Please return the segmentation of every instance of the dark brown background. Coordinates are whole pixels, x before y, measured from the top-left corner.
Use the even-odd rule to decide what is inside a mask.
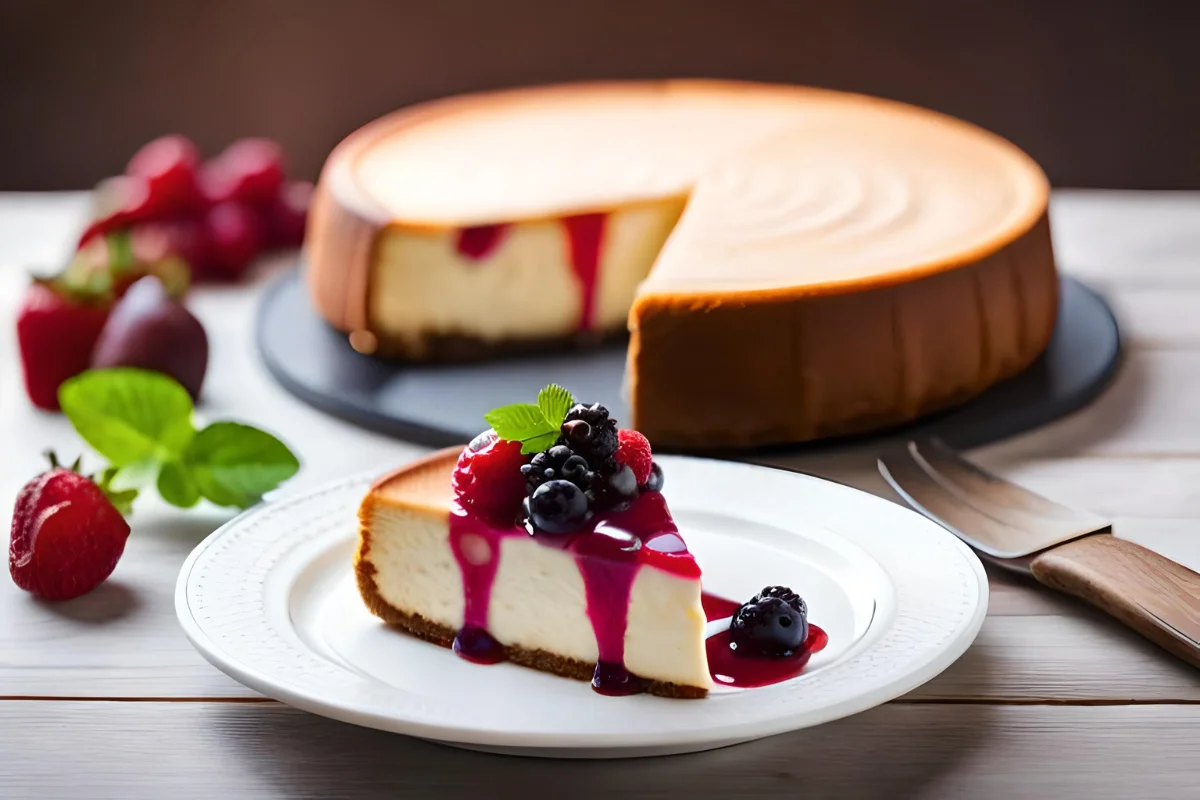
[[[241,134],[269,135],[284,142],[296,173],[313,177],[327,152],[345,133],[375,116],[410,102],[460,91],[557,80],[624,77],[713,76],[809,83],[894,97],[958,115],[1009,136],[1044,164],[1056,185],[1200,189],[1200,3],[1126,0],[614,0],[135,0],[0,0],[0,189],[78,189],[120,169],[138,144],[162,132],[184,131],[210,153]]]

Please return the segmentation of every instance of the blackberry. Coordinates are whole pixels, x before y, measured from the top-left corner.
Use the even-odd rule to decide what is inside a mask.
[[[534,456],[529,464],[522,465],[520,470],[526,481],[526,490],[530,495],[541,485],[552,480],[567,480],[582,490],[588,489],[591,485],[593,478],[587,461],[572,451],[570,447],[560,444]]]
[[[755,603],[760,602],[764,599],[769,598],[778,598],[801,614],[807,615],[807,609],[806,602],[796,593],[788,587],[780,586],[770,586],[765,588],[749,601]]]
[[[739,654],[781,657],[790,655],[802,645],[808,636],[807,608],[805,602],[787,587],[772,586],[765,589],[739,608],[732,619],[730,627],[731,641],[736,647]]]
[[[559,445],[567,445],[576,453],[585,458],[593,470],[599,469],[612,459],[618,448],[617,421],[610,417],[608,409],[598,403],[587,406],[578,403],[568,411],[560,430]]]

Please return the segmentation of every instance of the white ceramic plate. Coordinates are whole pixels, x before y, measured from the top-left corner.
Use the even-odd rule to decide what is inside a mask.
[[[662,456],[668,502],[685,539],[703,569],[705,591],[743,601],[767,584],[787,584],[806,597],[811,621],[828,631],[830,644],[812,658],[804,673],[790,681],[759,689],[718,688],[703,700],[673,700],[644,695],[614,698],[597,695],[586,684],[510,665],[480,666],[458,659],[452,652],[383,626],[359,601],[350,565],[357,537],[355,512],[372,476],[351,478],[305,495],[261,505],[231,521],[202,542],[184,564],[176,590],[177,614],[190,640],[211,663],[245,685],[298,708],[340,720],[475,749],[560,757],[617,757],[686,752],[719,747],[818,724],[862,711],[916,688],[953,663],[975,638],[986,612],[988,589],[982,565],[969,549],[937,525],[893,503],[844,486],[789,472],[714,460]]]

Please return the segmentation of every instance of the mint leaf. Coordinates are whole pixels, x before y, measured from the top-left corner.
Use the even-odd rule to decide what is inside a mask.
[[[200,490],[187,467],[179,461],[169,461],[163,464],[157,479],[157,489],[162,498],[168,503],[183,508],[189,508],[194,506],[200,501]]]
[[[218,422],[210,425],[196,434],[184,454],[183,462],[202,496],[217,505],[246,508],[254,504],[266,493],[297,472],[299,468],[299,461],[284,444],[270,434],[250,426],[232,422]]]
[[[502,440],[522,442],[558,430],[550,425],[542,411],[536,404],[513,404],[495,409],[485,414],[485,420]]]
[[[534,454],[539,453],[553,446],[559,437],[559,432],[556,428],[556,430],[536,436],[522,441],[521,454]]]
[[[130,367],[87,371],[68,380],[59,389],[60,406],[80,436],[115,466],[121,467],[148,459],[163,461],[180,456],[195,434],[191,419],[193,409],[192,402],[185,389],[173,379],[160,373]]]
[[[576,402],[570,392],[560,385],[550,384],[543,389],[538,394],[537,404],[548,424],[556,430],[560,428],[567,413]]]

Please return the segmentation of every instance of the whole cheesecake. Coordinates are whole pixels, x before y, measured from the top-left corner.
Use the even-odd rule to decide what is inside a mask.
[[[703,448],[801,441],[892,426],[965,400],[1027,367],[1046,347],[1055,325],[1058,286],[1047,217],[1048,183],[1040,167],[1010,143],[967,123],[907,105],[845,93],[773,85],[687,80],[554,86],[463,96],[416,106],[368,124],[338,146],[323,169],[310,219],[306,249],[311,296],[320,313],[361,351],[419,361],[444,361],[600,339],[629,329],[628,389],[634,425],[660,447]]]

